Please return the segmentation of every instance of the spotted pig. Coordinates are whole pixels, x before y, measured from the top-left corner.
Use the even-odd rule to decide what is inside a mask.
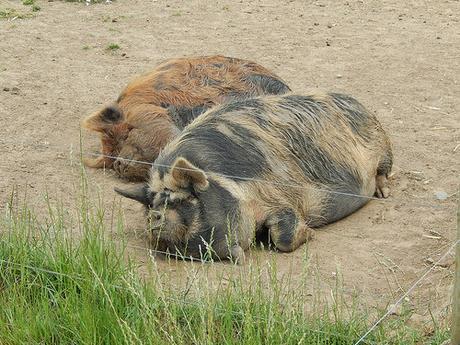
[[[128,84],[114,103],[105,107],[84,119],[82,124],[84,128],[101,133],[102,155],[96,159],[84,159],[87,166],[98,168],[112,168],[122,177],[132,180],[145,180],[148,175],[148,165],[127,161],[122,159],[152,162],[167,143],[180,133],[183,128],[199,115],[216,104],[220,104],[233,100],[243,99],[259,95],[282,94],[290,91],[289,87],[278,77],[265,68],[251,61],[221,56],[202,56],[204,57],[182,58],[168,60],[158,66],[152,71],[134,80]]]
[[[387,197],[389,192],[387,177],[392,167],[392,153],[389,139],[376,117],[350,96],[334,93],[325,94],[268,96],[238,101],[220,106],[202,115],[186,128],[181,135],[167,145],[156,160],[148,182],[132,190],[116,190],[121,194],[145,204],[153,237],[165,248],[195,257],[200,257],[211,248],[214,257],[241,260],[258,232],[267,229],[274,244],[280,251],[291,252],[307,241],[310,230],[338,220],[358,210],[373,197]]]

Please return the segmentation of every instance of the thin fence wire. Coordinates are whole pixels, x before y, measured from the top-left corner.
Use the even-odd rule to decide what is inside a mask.
[[[298,184],[279,182],[233,175],[223,174],[210,171],[203,171],[206,173],[210,173],[214,175],[235,180],[256,182],[275,186],[295,188],[331,194],[378,201],[385,203],[394,203],[400,201],[400,199],[384,198],[380,198],[376,197],[337,191],[313,186],[306,186]],[[117,156],[107,155],[96,152],[75,152],[71,146],[70,151],[70,155],[76,155],[78,161],[82,157],[102,157],[115,160],[117,159],[122,161],[151,166],[152,167],[172,168],[172,165],[166,165],[153,162],[124,158]],[[443,208],[443,205],[434,205],[431,199],[427,199],[417,198],[417,200],[426,200],[429,202],[427,203],[409,201],[411,205],[421,207],[427,207],[437,209]],[[458,193],[457,191],[452,193],[447,193],[447,197],[443,200],[439,200],[440,202],[448,200]],[[197,171],[194,169],[176,167],[177,169],[187,171]],[[47,147],[48,150],[62,155],[62,151],[49,150]]]
[[[298,184],[284,183],[240,176],[236,175],[231,175],[218,173],[210,171],[203,171],[206,173],[210,173],[214,175],[226,178],[244,181],[249,181],[284,187],[289,187],[322,192],[332,194],[378,201],[383,202],[394,202],[394,199],[380,198],[344,192],[335,191],[327,189],[309,186],[305,186]],[[154,167],[172,168],[173,166],[144,161],[128,159],[116,156],[106,155],[98,153],[89,152],[83,154],[83,156],[102,157],[113,159],[118,159],[123,161],[146,165]],[[412,205],[437,208],[442,208],[441,205],[426,204],[420,203],[411,203]],[[177,169],[187,171],[196,171],[196,169],[184,168],[176,167]],[[457,192],[447,194],[447,200],[457,194]]]
[[[362,335],[362,337],[353,345],[358,345],[363,342],[366,337],[382,322],[390,315],[391,315],[407,296],[427,277],[430,272],[434,270],[434,269],[460,242],[460,240],[456,240],[453,244],[452,243],[446,252],[435,262],[431,266],[431,267],[424,272],[406,291],[405,293],[401,295],[399,299],[388,309],[386,313],[382,316],[371,326],[367,332]]]
[[[203,171],[206,173],[211,173],[214,175],[226,178],[244,181],[249,181],[284,187],[288,187],[321,192],[331,194],[378,201],[380,202],[391,203],[398,201],[398,199],[380,198],[344,192],[335,191],[327,189],[297,184],[284,183],[253,178],[244,177],[236,175],[229,175],[207,171]],[[172,168],[173,166],[144,161],[127,159],[115,156],[105,155],[93,152],[82,154],[85,156],[100,156],[112,159],[117,159],[128,162],[147,165],[154,167]],[[412,202],[409,203],[414,206],[427,207],[438,209],[443,208],[443,205],[433,205],[433,203],[428,203]],[[177,169],[187,171],[196,171],[195,169],[185,168],[180,168],[176,167]],[[458,192],[447,194],[447,199],[449,199],[456,195]]]

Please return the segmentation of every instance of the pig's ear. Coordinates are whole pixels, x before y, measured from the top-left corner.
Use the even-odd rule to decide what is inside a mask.
[[[191,184],[195,189],[203,191],[208,188],[209,184],[207,177],[204,171],[196,167],[187,160],[179,156],[174,163],[171,170],[171,175],[177,185],[185,188]]]
[[[99,132],[104,132],[110,129],[114,125],[122,121],[123,120],[123,116],[122,112],[116,104],[112,104],[112,105],[104,107],[104,108],[92,114],[85,118],[82,122],[82,126],[87,129]]]
[[[148,206],[152,204],[153,198],[153,194],[150,190],[148,184],[144,183],[146,184],[140,184],[135,187],[128,190],[123,190],[115,187],[114,190],[119,194],[127,198],[135,200],[146,206]]]

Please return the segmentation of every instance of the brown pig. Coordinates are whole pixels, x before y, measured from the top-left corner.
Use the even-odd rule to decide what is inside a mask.
[[[148,175],[148,165],[127,160],[153,162],[163,147],[181,132],[183,128],[199,115],[212,106],[234,100],[249,98],[257,95],[282,94],[290,91],[289,87],[278,77],[265,68],[251,61],[222,56],[203,56],[197,57],[170,59],[162,63],[150,72],[135,79],[127,85],[115,102],[92,114],[83,120],[82,127],[101,133],[102,155],[96,158],[84,160],[87,166],[98,168],[112,168],[122,177],[132,180],[145,180]]]

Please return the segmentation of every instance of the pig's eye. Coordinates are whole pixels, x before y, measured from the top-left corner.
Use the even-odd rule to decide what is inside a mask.
[[[193,199],[198,199],[198,194],[193,190],[191,191],[190,192],[188,198]]]
[[[163,198],[169,199],[171,196],[171,190],[167,189],[165,189],[161,192],[160,196]]]
[[[188,196],[187,199],[196,199],[198,198],[198,194],[197,193],[193,188],[190,188],[186,191],[188,192]]]

